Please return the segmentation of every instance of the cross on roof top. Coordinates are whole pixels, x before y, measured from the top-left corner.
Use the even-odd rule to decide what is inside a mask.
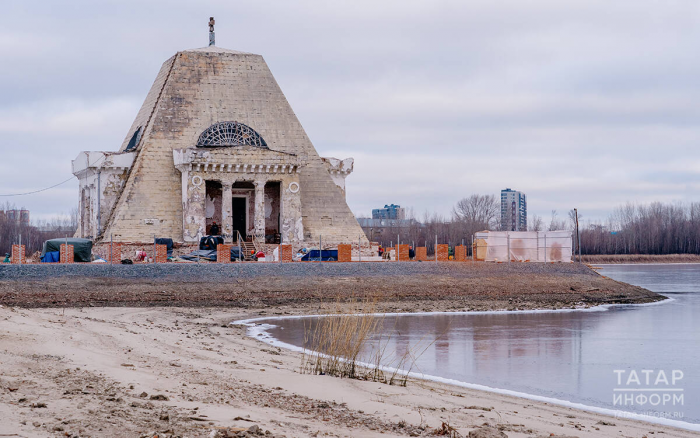
[[[209,24],[209,45],[211,46],[215,45],[215,39],[214,28],[215,22],[214,17],[210,17]]]

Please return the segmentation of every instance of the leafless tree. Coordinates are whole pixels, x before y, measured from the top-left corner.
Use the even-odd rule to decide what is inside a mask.
[[[556,210],[552,210],[551,213],[551,217],[549,227],[549,231],[563,230],[566,229],[566,225],[564,220],[562,220],[558,219],[558,214]]]
[[[581,249],[584,254],[700,254],[700,203],[683,204],[679,203],[666,204],[655,202],[647,205],[626,204],[615,209],[604,223],[589,222],[584,225],[579,214],[581,234]]]
[[[544,227],[544,223],[542,217],[537,215],[532,215],[531,217],[530,215],[529,226],[529,231],[543,231]]]
[[[460,221],[472,227],[484,229],[490,229],[496,226],[498,217],[500,213],[500,205],[494,195],[482,195],[474,194],[462,199],[461,199],[453,209],[453,215],[456,221]]]

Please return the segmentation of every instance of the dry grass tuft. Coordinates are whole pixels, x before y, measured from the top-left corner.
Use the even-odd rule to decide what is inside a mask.
[[[342,307],[338,304],[328,316],[314,319],[305,325],[305,348],[302,358],[301,372],[315,374],[375,381],[392,385],[406,386],[409,373],[415,368],[416,362],[422,353],[440,337],[428,342],[423,339],[399,354],[387,351],[392,336],[383,333],[385,317],[376,315],[377,299],[372,299]]]
[[[670,254],[664,255],[642,254],[620,254],[608,255],[601,254],[597,255],[582,255],[582,262],[590,264],[611,264],[634,263],[700,263],[700,255],[690,254]]]

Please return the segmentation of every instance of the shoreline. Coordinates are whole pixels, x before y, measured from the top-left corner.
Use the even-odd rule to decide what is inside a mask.
[[[425,374],[386,366],[378,366],[381,371],[392,373],[397,370],[405,374],[411,379],[415,379],[446,384],[448,385],[515,397],[594,413],[616,418],[624,417],[631,420],[672,427],[695,432],[700,432],[700,424],[670,419],[621,410],[617,410],[560,399],[474,383],[432,375]],[[233,321],[230,325],[240,325],[246,327],[248,336],[264,344],[303,354],[306,350],[302,347],[281,341],[270,334],[269,329],[276,326],[267,322],[283,319],[300,319],[335,316],[333,314],[319,314],[315,315],[292,315],[272,317],[258,317]],[[665,299],[650,303],[628,304],[612,304],[581,308],[565,309],[498,310],[484,311],[398,313],[382,313],[358,314],[357,316],[369,315],[376,316],[422,316],[451,314],[460,315],[556,313],[581,312],[604,312],[615,306],[648,306],[664,304],[674,301],[670,296]],[[360,366],[367,369],[374,369],[375,365],[364,362],[356,362]],[[257,321],[264,321],[260,325]]]
[[[230,321],[265,316],[311,313],[316,307],[307,305],[240,309],[153,307],[128,308],[116,307],[45,309],[0,308],[0,330],[3,346],[0,357],[4,375],[0,376],[0,417],[11,419],[0,424],[0,433],[32,437],[75,435],[84,436],[226,437],[223,431],[245,430],[255,425],[275,436],[370,436],[433,436],[444,422],[464,436],[486,424],[512,438],[548,436],[594,436],[599,437],[640,436],[655,432],[667,437],[687,438],[697,434],[684,429],[586,411],[535,400],[409,377],[406,387],[366,381],[300,373],[301,354],[265,344],[249,336],[245,327],[229,325]]]

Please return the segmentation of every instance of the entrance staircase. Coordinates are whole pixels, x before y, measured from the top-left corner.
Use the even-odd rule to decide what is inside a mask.
[[[265,249],[264,240],[262,240],[253,236],[251,241],[243,240],[241,235],[238,231],[234,238],[233,245],[236,246],[240,243],[244,261],[253,261],[254,259],[253,254],[263,250],[264,253]]]
[[[236,246],[240,243],[242,254],[243,252],[243,261],[252,261],[253,257],[252,255],[255,250],[256,253],[258,249],[254,242],[244,240],[239,232],[235,232],[237,233],[233,236],[234,238],[233,245]]]
[[[250,242],[245,241],[241,242],[241,248],[243,253],[244,259],[244,261],[253,261],[252,252],[255,251],[255,246],[253,242]]]

